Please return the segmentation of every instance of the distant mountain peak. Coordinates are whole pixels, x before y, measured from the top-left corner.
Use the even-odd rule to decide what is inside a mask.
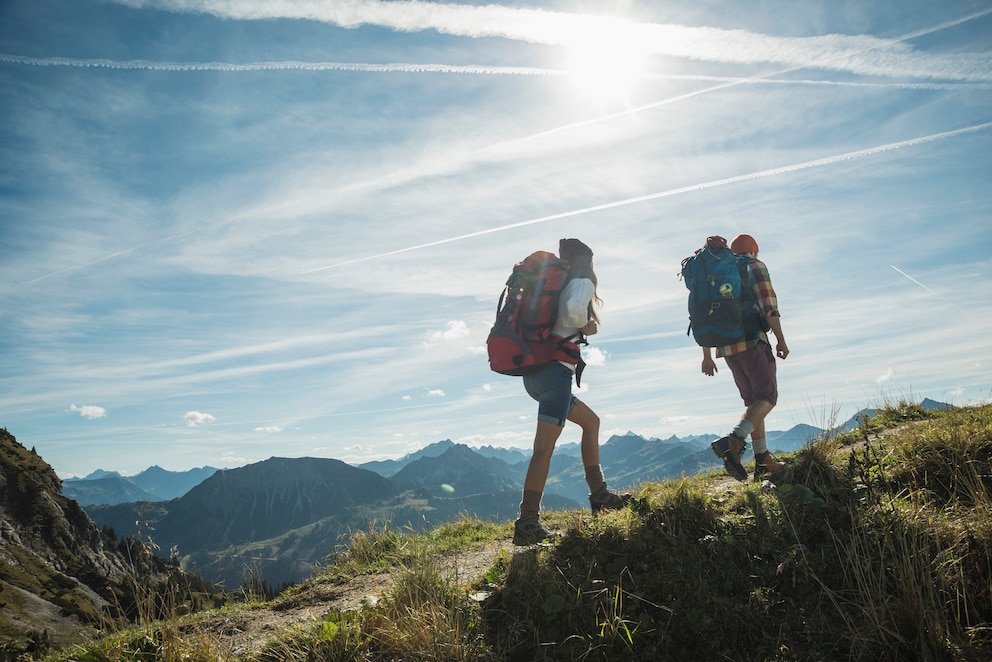
[[[106,471],[101,469],[97,469],[80,480],[96,480],[110,477],[123,478],[122,474],[116,471]]]
[[[429,453],[427,451],[445,451],[456,445],[451,439],[445,439],[430,444],[416,452],[409,454],[410,455],[422,456]]]

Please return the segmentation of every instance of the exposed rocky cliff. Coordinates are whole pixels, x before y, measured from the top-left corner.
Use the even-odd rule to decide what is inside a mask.
[[[62,496],[60,480],[52,468],[33,450],[27,450],[5,429],[0,429],[0,645],[5,652],[76,642],[114,620],[133,617],[137,600],[133,586],[141,582],[150,586],[168,581],[174,570],[134,541],[118,541],[112,533],[100,529],[77,502]]]

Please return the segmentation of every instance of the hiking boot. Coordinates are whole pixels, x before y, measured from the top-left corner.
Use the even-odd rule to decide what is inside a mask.
[[[542,526],[538,516],[516,519],[512,544],[519,546],[529,545],[549,540],[554,535]]]
[[[763,475],[777,472],[786,467],[786,464],[777,460],[768,450],[764,452],[755,454],[755,462],[754,481],[759,481]]]
[[[749,475],[739,460],[746,447],[746,442],[742,439],[732,434],[723,437],[715,441],[711,444],[711,448],[716,455],[723,459],[725,471],[729,475],[739,481],[745,481]]]
[[[588,495],[593,515],[597,515],[600,511],[607,510],[620,510],[629,504],[633,498],[630,493],[616,493],[612,492],[604,484],[596,493]]]

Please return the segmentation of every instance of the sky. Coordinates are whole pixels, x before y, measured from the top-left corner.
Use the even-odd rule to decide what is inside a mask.
[[[631,431],[649,438],[728,433],[744,409],[727,368],[704,377],[700,350],[687,335],[687,290],[678,277],[681,261],[712,235],[753,234],[776,287],[790,356],[778,364],[780,400],[766,422],[769,430],[843,422],[863,408],[929,398],[957,405],[986,403],[992,395],[992,6],[985,0],[757,0],[747,3],[713,0],[476,3],[280,0],[1,0],[0,13],[0,424],[67,478],[103,469],[133,475],[154,464],[175,472],[203,466],[232,468],[274,457],[328,457],[354,463],[402,456],[438,441],[529,449],[537,409],[518,379],[489,371],[484,344],[511,266],[534,250],[555,250],[561,237],[579,237],[593,248],[603,307],[579,395],[602,419],[601,441]],[[578,428],[568,425],[559,443],[578,442]]]

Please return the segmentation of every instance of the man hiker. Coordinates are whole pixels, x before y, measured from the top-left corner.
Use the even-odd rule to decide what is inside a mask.
[[[716,349],[716,357],[724,357],[746,407],[744,415],[732,432],[711,444],[714,453],[723,459],[727,473],[738,480],[746,480],[748,475],[741,462],[747,436],[751,437],[755,459],[755,478],[765,473],[778,471],[784,467],[767,449],[765,419],[777,403],[778,396],[775,357],[785,360],[789,353],[782,328],[776,295],[765,264],[757,259],[758,245],[755,239],[747,234],[740,234],[732,240],[730,248],[741,260],[741,288],[751,288],[754,294],[754,305],[744,312],[746,333],[743,340]],[[702,373],[712,376],[718,371],[710,347],[703,347]],[[761,329],[769,329],[775,334],[776,342],[774,355],[766,332]]]

